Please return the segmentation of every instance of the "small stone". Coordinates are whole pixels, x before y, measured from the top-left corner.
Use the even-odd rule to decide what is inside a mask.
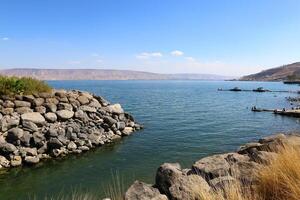
[[[22,164],[22,160],[21,156],[13,156],[10,162],[11,166],[14,167],[20,166]]]
[[[3,156],[0,155],[0,166],[2,166],[6,168],[9,168],[10,167],[10,163],[9,160],[8,160]]]
[[[89,149],[89,147],[85,146],[81,146],[77,148],[80,149],[82,151],[88,151]]]
[[[49,122],[53,122],[52,123],[56,121],[57,119],[57,115],[54,113],[48,112],[50,113],[46,113],[45,115],[45,119]]]
[[[44,135],[39,132],[34,132],[32,136],[33,137],[33,141],[35,145],[35,146],[39,147],[43,146],[43,141],[47,140],[46,139]]]
[[[28,131],[24,131],[24,133],[22,137],[20,139],[21,143],[25,146],[29,147],[30,145],[30,141],[32,136]]]
[[[45,100],[43,99],[45,98],[37,98],[33,100],[33,105],[37,107],[42,106],[43,105]]]
[[[39,157],[35,156],[26,156],[24,160],[26,163],[31,165],[32,164],[37,164],[39,161]]]
[[[112,104],[114,105],[110,105],[106,107],[107,111],[111,113],[119,114],[124,113],[124,111],[121,106],[120,104]]]
[[[59,102],[56,98],[46,98],[45,102],[48,103],[57,105]]]
[[[73,106],[67,103],[60,103],[57,105],[57,109],[60,110],[66,110],[73,111]]]
[[[72,141],[68,144],[67,149],[69,150],[73,150],[77,149],[77,145]]]
[[[95,113],[96,112],[96,108],[84,105],[82,106],[80,106],[79,109],[85,111],[83,112],[88,112]]]
[[[51,103],[48,103],[44,104],[46,108],[47,111],[50,112],[56,112],[57,110],[57,106],[55,104]]]
[[[3,106],[5,108],[12,108],[16,105],[12,102],[13,101],[8,100],[4,101]]]
[[[131,127],[125,127],[123,131],[122,132],[123,134],[127,136],[131,134],[133,132],[133,128]]]
[[[107,116],[106,115],[103,119],[105,123],[107,123],[110,127],[116,123],[117,123],[117,121],[111,117]]]
[[[41,114],[47,113],[46,112],[46,107],[42,106],[37,106],[39,107],[35,107],[35,111]]]
[[[2,114],[5,115],[9,115],[13,113],[14,112],[14,108],[2,108],[1,111]]]
[[[15,116],[13,116],[5,115],[5,117],[4,115],[0,121],[0,126],[3,132],[4,132],[13,127],[15,127],[19,125],[19,121],[20,121],[19,117]]]
[[[20,152],[22,156],[22,157],[29,156],[37,156],[37,150],[36,148],[22,147],[20,148]]]
[[[48,147],[51,149],[60,149],[58,148],[63,147],[63,144],[56,138],[50,138],[49,142],[48,143]]]

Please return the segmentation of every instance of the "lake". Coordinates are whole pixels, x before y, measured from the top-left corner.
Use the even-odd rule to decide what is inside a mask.
[[[126,111],[132,114],[138,122],[144,125],[145,129],[121,140],[113,144],[106,145],[97,149],[78,156],[69,156],[68,158],[48,161],[32,168],[25,167],[13,169],[0,175],[0,199],[30,199],[34,197],[41,200],[45,196],[55,196],[69,192],[76,189],[89,191],[103,197],[108,186],[116,175],[121,178],[125,189],[136,179],[150,183],[154,182],[156,169],[164,162],[178,162],[184,167],[190,167],[194,161],[208,155],[236,150],[240,145],[272,133],[296,131],[300,129],[300,124],[298,119],[273,115],[272,113],[255,113],[250,111],[253,105],[265,108],[276,108],[291,107],[284,97],[294,95],[287,93],[224,92],[217,91],[218,88],[228,89],[237,86],[244,89],[253,89],[261,86],[271,90],[298,90],[300,86],[292,85],[287,85],[277,82],[239,82],[217,81],[49,81],[49,84],[56,88],[85,90],[102,96],[113,103],[120,103]]]

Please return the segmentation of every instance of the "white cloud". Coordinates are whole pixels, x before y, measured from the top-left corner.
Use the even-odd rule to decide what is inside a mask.
[[[184,53],[183,52],[178,50],[175,50],[171,52],[171,55],[176,56],[182,56]]]
[[[0,38],[4,41],[6,41],[10,39],[7,37],[4,37]]]
[[[136,58],[141,59],[147,59],[155,57],[161,57],[163,56],[162,53],[158,52],[145,52],[141,53],[137,55],[136,54]]]
[[[95,61],[98,63],[102,63],[104,61],[100,59],[99,59]]]

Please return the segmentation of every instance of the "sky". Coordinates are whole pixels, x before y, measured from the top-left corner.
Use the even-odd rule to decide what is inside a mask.
[[[79,68],[120,69],[144,71],[163,73],[206,73],[223,75],[238,76],[254,73],[269,68],[300,61],[300,0],[160,0],[25,0],[0,0],[0,69],[13,68]]]

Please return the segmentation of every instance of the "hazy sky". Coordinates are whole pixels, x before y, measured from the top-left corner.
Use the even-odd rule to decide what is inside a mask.
[[[126,69],[166,73],[212,73],[226,75],[240,75],[252,73],[271,67],[293,62],[300,61],[300,0],[222,0],[217,1],[211,0],[204,1],[200,0],[61,0],[0,0],[0,68],[24,67],[45,68],[103,68]]]

